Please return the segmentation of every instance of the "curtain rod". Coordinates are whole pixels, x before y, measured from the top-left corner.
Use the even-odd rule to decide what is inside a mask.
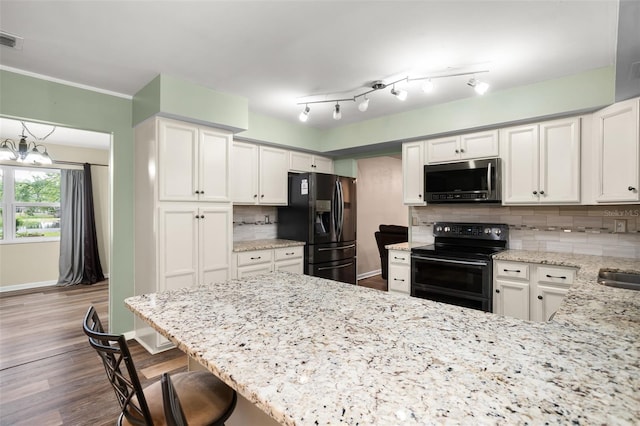
[[[100,166],[109,167],[109,165],[108,164],[90,163],[84,162],[64,161],[60,161],[54,160],[53,163],[55,164],[59,164],[74,165],[83,166],[84,164],[88,164],[92,166]]]

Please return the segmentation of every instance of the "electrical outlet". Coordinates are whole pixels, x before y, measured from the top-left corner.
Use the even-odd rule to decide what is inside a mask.
[[[412,226],[417,226],[418,224],[418,218],[416,217],[412,217]]]
[[[627,224],[625,219],[615,219],[614,222],[614,232],[617,233],[626,233],[627,231]]]

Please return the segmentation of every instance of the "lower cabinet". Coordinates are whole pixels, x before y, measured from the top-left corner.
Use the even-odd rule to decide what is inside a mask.
[[[575,279],[576,269],[570,268],[518,262],[500,261],[494,261],[494,313],[501,315],[539,322],[549,321],[559,307]]]
[[[397,250],[388,250],[388,291],[397,293],[410,294],[410,288],[411,276],[410,272],[411,254],[409,251]]]
[[[234,252],[232,258],[232,277],[239,279],[271,272],[276,271],[284,271],[302,274],[304,269],[304,246],[294,246],[281,248]]]

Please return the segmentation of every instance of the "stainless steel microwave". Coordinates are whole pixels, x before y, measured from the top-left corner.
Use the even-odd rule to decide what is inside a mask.
[[[472,160],[450,163],[424,166],[424,179],[425,201],[429,203],[501,203],[501,165],[499,157],[494,159]]]

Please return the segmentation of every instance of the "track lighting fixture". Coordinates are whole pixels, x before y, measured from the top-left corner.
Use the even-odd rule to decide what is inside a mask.
[[[474,75],[468,80],[467,85],[471,86],[479,94],[485,94],[489,87],[489,83],[476,79],[475,75],[489,72],[489,70],[476,70],[474,71],[434,75],[419,77],[404,77],[400,79],[386,83],[380,80],[375,81],[369,84],[366,89],[356,94],[352,97],[327,99],[321,100],[309,100],[297,104],[306,106],[299,116],[300,121],[304,122],[307,121],[310,109],[308,104],[327,103],[335,103],[333,114],[334,120],[340,120],[342,116],[339,102],[357,102],[358,98],[362,98],[358,105],[358,109],[362,112],[368,111],[369,101],[367,95],[373,92],[381,90],[391,86],[390,93],[402,101],[406,100],[408,96],[408,91],[401,89],[396,89],[395,84],[402,82],[409,82],[421,80],[425,80],[422,86],[422,90],[426,93],[431,93],[434,89],[433,79]]]
[[[396,90],[394,85],[391,90],[391,94],[395,96],[396,96],[396,98],[402,101],[406,100],[408,95],[408,92],[405,90],[399,89],[401,90]]]
[[[306,105],[304,109],[300,114],[299,116],[299,120],[302,122],[306,122],[308,120],[310,109],[308,105]]]
[[[336,102],[336,103],[333,114],[333,119],[338,120],[339,120],[343,117],[342,116],[339,103]]]
[[[477,94],[482,95],[486,93],[489,87],[489,84],[483,81],[479,80],[474,77],[472,77],[468,82],[467,84],[474,89]]]
[[[361,112],[363,112],[367,111],[369,104],[369,100],[365,95],[363,100],[359,103],[358,108]]]

